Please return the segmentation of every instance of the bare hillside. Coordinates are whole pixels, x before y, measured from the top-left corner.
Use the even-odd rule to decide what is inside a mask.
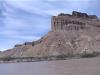
[[[34,41],[31,43],[26,43],[23,45],[17,45],[12,49],[2,52],[0,52],[0,57],[44,57],[53,56],[66,55],[71,56],[69,55],[74,55],[81,54],[85,52],[89,54],[93,54],[95,52],[100,52],[100,20],[94,15],[88,15],[83,13],[77,12],[74,11],[72,14],[73,15],[61,14],[57,16],[53,16],[52,21],[52,30],[49,32],[39,40],[35,41]]]

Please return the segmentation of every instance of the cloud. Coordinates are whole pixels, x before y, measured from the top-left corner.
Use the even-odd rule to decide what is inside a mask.
[[[79,11],[86,12],[90,14],[95,14],[99,16],[100,16],[100,11],[98,7],[100,7],[100,0],[68,0],[2,0],[0,3],[0,16],[3,16],[1,17],[0,18],[0,49],[4,49],[11,48],[14,44],[18,43],[22,43],[26,41],[30,41],[39,39],[41,37],[47,33],[49,30],[50,32],[51,23],[50,25],[51,16],[56,15],[59,13],[63,12],[66,13],[70,13],[74,10]]]

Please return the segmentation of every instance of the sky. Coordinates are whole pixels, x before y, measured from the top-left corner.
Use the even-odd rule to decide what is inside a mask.
[[[63,13],[70,13],[70,15],[72,11],[76,11],[85,12],[92,15],[98,15],[96,16],[100,17],[100,0],[0,0],[0,51],[3,51],[7,49],[13,48],[15,44],[21,44],[25,42],[28,42],[40,39],[40,38],[48,33],[51,29],[51,16],[58,15],[56,14]]]

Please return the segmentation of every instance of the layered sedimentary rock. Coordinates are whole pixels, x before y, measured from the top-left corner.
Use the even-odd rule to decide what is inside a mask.
[[[72,15],[68,14],[62,14],[62,13],[57,16],[52,16],[51,25],[52,23],[51,27],[52,26],[51,30],[52,28],[52,31],[59,30],[77,30],[82,29],[80,30],[85,29],[85,30],[89,28],[91,27],[89,26],[100,26],[98,19],[96,15],[89,15],[85,13],[82,13],[74,11],[73,10]]]
[[[79,54],[85,51],[89,53],[98,52],[100,52],[100,33],[99,35],[100,31],[100,19],[95,15],[89,15],[86,13],[84,13],[73,11],[72,14],[66,14],[62,13],[57,16],[52,16],[51,23],[51,31],[46,35],[44,36],[39,40],[31,42],[33,43],[29,42],[25,43],[22,45],[16,45],[15,48],[11,49],[8,52],[8,50],[1,53],[0,54],[2,56],[7,57],[5,56],[16,57],[41,57],[50,56],[67,55],[74,55]]]

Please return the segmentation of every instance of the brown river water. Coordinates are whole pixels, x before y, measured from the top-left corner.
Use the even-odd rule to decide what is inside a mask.
[[[96,57],[98,58],[88,58],[76,59],[64,60],[48,61],[33,62],[17,63],[8,63],[0,64],[0,75],[100,75],[100,57]]]

